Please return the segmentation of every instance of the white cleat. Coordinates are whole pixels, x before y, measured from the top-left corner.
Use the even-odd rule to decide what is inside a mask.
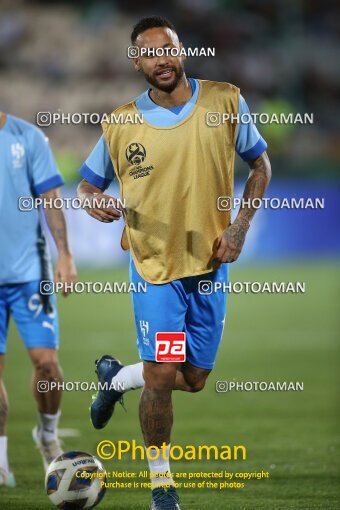
[[[13,488],[16,486],[16,482],[13,474],[11,471],[9,472],[5,470],[2,468],[0,468],[0,488],[2,487]]]
[[[59,439],[56,439],[51,441],[45,442],[41,440],[38,426],[36,426],[32,431],[33,440],[37,447],[40,451],[42,458],[45,471],[46,471],[51,462],[58,456],[62,455],[63,451]]]

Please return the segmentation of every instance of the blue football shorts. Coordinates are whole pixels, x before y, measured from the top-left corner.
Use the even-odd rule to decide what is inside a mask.
[[[194,366],[204,369],[212,369],[221,340],[225,321],[227,294],[224,284],[228,282],[228,264],[222,264],[218,270],[206,274],[178,279],[169,283],[157,285],[146,282],[138,273],[134,263],[131,258],[130,265],[130,279],[136,288],[146,285],[146,292],[132,292],[132,296],[137,334],[137,343],[140,359],[148,361],[155,361],[155,336],[157,332],[186,332],[186,360]]]
[[[13,318],[26,348],[43,347],[57,349],[59,341],[59,330],[56,300],[55,295],[49,296],[49,301],[52,306],[50,312],[46,313],[39,290],[40,280],[23,283],[0,285],[0,354],[6,353],[6,344],[8,327],[10,316]]]

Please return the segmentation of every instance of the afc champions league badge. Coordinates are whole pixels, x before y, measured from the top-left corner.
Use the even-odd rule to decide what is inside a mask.
[[[146,155],[146,150],[144,146],[140,143],[138,143],[134,142],[129,145],[128,146],[125,153],[127,161],[132,164],[136,166],[140,165],[145,159]]]

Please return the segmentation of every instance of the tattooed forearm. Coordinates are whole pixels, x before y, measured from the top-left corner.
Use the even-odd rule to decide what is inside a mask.
[[[239,217],[234,222],[228,229],[226,235],[228,242],[229,249],[234,253],[240,253],[244,244],[246,235],[249,228],[249,220],[245,218]],[[230,261],[234,261],[234,257],[230,260]]]
[[[171,391],[165,390],[150,389],[144,388],[141,397],[139,409],[140,421],[146,447],[152,445],[161,447],[163,443],[170,444],[170,435],[173,422],[173,417],[171,397]]]
[[[59,253],[68,253],[70,252],[67,234],[67,229],[64,214],[62,209],[51,207],[46,207],[44,210],[46,217],[47,223],[56,244]],[[53,200],[60,197],[59,190],[55,188],[54,189],[42,194],[42,198],[48,200]]]
[[[250,163],[250,173],[245,188],[243,196],[243,201],[235,221],[223,233],[221,237],[216,244],[213,254],[214,259],[223,262],[233,262],[237,260],[240,254],[244,244],[247,232],[250,226],[250,221],[254,215],[256,210],[253,206],[253,199],[262,199],[267,186],[270,180],[271,174],[271,168],[267,154],[264,152],[260,157]]]
[[[237,216],[237,222],[243,222],[249,226],[249,223],[257,210],[252,205],[252,201],[255,199],[259,199],[263,198],[266,189],[271,179],[271,165],[267,153],[265,152],[259,157],[250,163],[250,172],[244,191],[243,198],[244,202]]]

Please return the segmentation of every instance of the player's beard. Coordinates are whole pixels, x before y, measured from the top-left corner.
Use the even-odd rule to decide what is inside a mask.
[[[171,93],[178,85],[184,74],[184,68],[181,63],[177,69],[173,66],[166,66],[166,68],[170,68],[174,71],[175,75],[173,79],[170,83],[165,84],[161,83],[158,79],[156,74],[148,74],[142,70],[142,71],[147,82],[151,85],[164,92]]]

